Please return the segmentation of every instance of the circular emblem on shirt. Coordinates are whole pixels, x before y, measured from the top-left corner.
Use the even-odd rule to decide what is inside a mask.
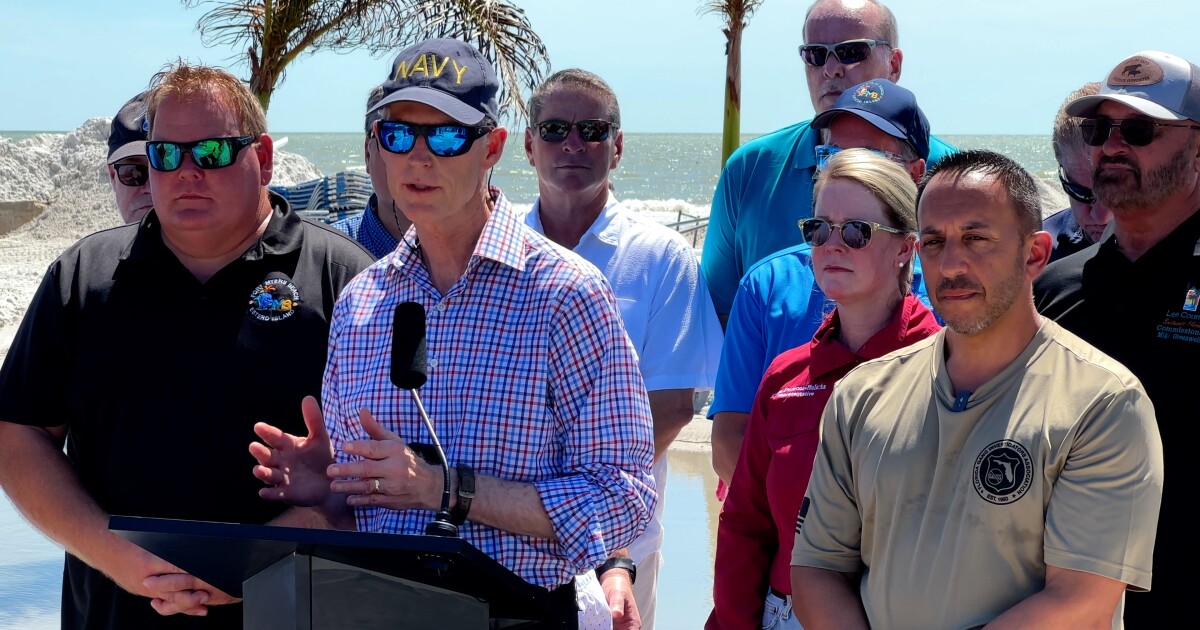
[[[973,473],[974,486],[981,498],[993,504],[1002,505],[1011,504],[1024,496],[1029,489],[1033,479],[1032,459],[1028,451],[1023,445],[1011,440],[999,440],[989,445],[980,452],[974,464]]]
[[[868,104],[875,103],[881,100],[884,94],[882,85],[876,82],[872,81],[863,84],[856,89],[852,95],[852,99],[856,102],[862,104]]]
[[[295,285],[286,278],[269,278],[257,286],[250,295],[249,306],[249,313],[258,320],[265,321],[282,321],[292,316],[301,301],[300,293]]]

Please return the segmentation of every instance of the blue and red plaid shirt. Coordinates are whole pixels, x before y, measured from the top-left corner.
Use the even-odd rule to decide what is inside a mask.
[[[451,465],[467,463],[479,474],[534,484],[553,524],[557,541],[514,534],[468,520],[460,529],[462,537],[530,583],[552,589],[601,564],[612,551],[627,546],[647,525],[657,500],[652,473],[653,443],[650,409],[634,351],[623,329],[611,288],[597,269],[524,226],[497,189],[493,208],[464,274],[443,297],[435,287],[416,247],[413,229],[397,249],[354,278],[343,291],[334,310],[323,390],[324,416],[338,461],[347,461],[342,444],[367,437],[357,420],[357,410],[366,407],[386,427],[408,441],[432,442],[410,393],[396,388],[390,381],[393,312],[400,302],[416,301],[426,307],[428,380],[419,392]],[[435,513],[425,510],[395,510],[371,507],[354,509],[359,531],[421,534]]]

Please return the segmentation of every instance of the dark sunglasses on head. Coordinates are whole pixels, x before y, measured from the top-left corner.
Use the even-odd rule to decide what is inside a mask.
[[[138,163],[120,163],[113,165],[119,182],[126,186],[133,187],[143,186],[148,180],[148,169],[147,165]]]
[[[599,119],[579,120],[573,123],[563,120],[547,120],[536,124],[541,139],[548,142],[558,143],[566,140],[572,128],[578,129],[581,139],[587,142],[599,142],[608,139],[610,132],[619,126],[615,123]]]
[[[811,218],[797,221],[805,242],[814,247],[825,246],[834,229],[840,229],[843,242],[851,249],[861,249],[867,246],[871,240],[873,229],[900,235],[908,234],[905,231],[873,222],[861,220],[850,220],[840,224],[834,224],[824,219]]]
[[[429,151],[438,157],[453,157],[462,155],[468,152],[476,140],[487,135],[494,128],[486,126],[470,126],[454,124],[432,125],[422,125],[399,121],[381,121],[375,123],[375,133],[381,147],[386,151],[397,154],[407,154],[414,149],[417,136],[424,136]]]
[[[887,40],[861,39],[855,39],[833,44],[804,44],[799,47],[799,52],[806,64],[816,67],[821,67],[826,64],[831,53],[844,65],[856,64],[866,59],[876,45],[891,46]]]
[[[1095,196],[1092,189],[1070,181],[1066,176],[1064,170],[1060,167],[1058,170],[1058,177],[1063,190],[1072,199],[1084,204],[1093,204],[1095,200]]]
[[[1118,120],[1103,118],[1087,118],[1081,122],[1080,127],[1084,142],[1091,146],[1100,146],[1104,144],[1114,128],[1118,128],[1125,143],[1131,146],[1146,146],[1153,141],[1156,127],[1169,127],[1193,129],[1200,129],[1197,125],[1163,123],[1145,118],[1133,118]]]
[[[256,138],[250,135],[235,137],[221,137],[205,139],[192,142],[150,141],[146,144],[150,167],[159,171],[174,171],[182,166],[184,153],[190,153],[196,165],[203,169],[217,169],[227,167],[235,162],[241,150],[254,143]]]

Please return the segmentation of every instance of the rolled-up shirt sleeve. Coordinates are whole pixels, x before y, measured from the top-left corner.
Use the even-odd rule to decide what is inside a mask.
[[[615,550],[627,546],[647,525],[658,501],[652,473],[653,457],[652,421],[647,396],[634,351],[623,329],[614,297],[602,278],[588,280],[564,292],[551,334],[549,400],[564,451],[563,475],[534,482],[565,556],[580,573],[596,567]]]

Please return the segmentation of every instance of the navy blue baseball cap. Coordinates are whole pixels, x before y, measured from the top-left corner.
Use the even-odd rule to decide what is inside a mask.
[[[108,164],[112,164],[122,159],[135,156],[146,156],[146,149],[148,129],[147,110],[145,99],[147,92],[142,92],[125,103],[112,121],[108,138]]]
[[[930,126],[926,117],[919,107],[912,92],[890,81],[883,79],[874,79],[859,84],[844,91],[839,97],[832,108],[818,115],[810,125],[814,128],[821,129],[829,127],[835,117],[843,113],[853,114],[865,120],[890,136],[906,141],[922,159],[928,159],[929,149]]]
[[[497,123],[499,119],[497,96],[500,86],[492,65],[478,50],[466,43],[452,39],[441,38],[427,40],[405,49],[398,54],[387,79],[383,84],[384,96],[368,113],[393,103],[405,101],[421,103],[435,108],[463,124],[478,125],[486,116]]]

